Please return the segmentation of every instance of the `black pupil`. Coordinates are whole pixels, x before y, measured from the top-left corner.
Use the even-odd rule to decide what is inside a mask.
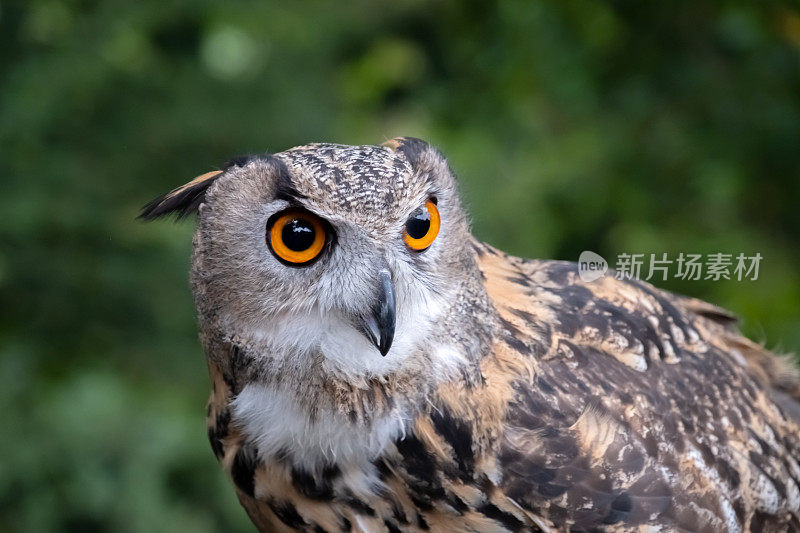
[[[420,239],[424,237],[428,234],[430,227],[430,213],[426,207],[421,208],[410,217],[406,224],[406,231],[409,236],[414,239]]]
[[[315,237],[315,231],[313,225],[308,221],[301,219],[293,219],[285,224],[281,234],[284,245],[291,250],[297,252],[301,252],[310,248],[314,241]]]

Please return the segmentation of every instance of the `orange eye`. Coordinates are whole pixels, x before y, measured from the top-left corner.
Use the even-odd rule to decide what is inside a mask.
[[[272,252],[280,261],[291,266],[305,266],[317,259],[324,247],[326,240],[326,231],[323,223],[316,215],[297,209],[291,209],[281,214],[268,224],[267,241]]]
[[[408,247],[415,251],[421,252],[428,248],[433,242],[437,236],[440,228],[440,216],[437,208],[435,204],[432,200],[427,200],[424,205],[415,211],[408,220],[405,225],[403,238]]]

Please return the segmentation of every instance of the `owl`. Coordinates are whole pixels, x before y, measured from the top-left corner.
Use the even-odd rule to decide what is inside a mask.
[[[582,280],[574,263],[514,258],[472,237],[453,174],[440,152],[417,138],[398,138],[377,146],[310,144],[278,153],[238,158],[152,201],[142,212],[143,219],[198,213],[190,278],[213,390],[207,408],[208,437],[215,456],[231,478],[241,504],[260,531],[363,532],[634,531],[800,531],[800,378],[792,365],[739,334],[732,314],[711,304],[659,290],[646,282],[607,275],[593,281]]]

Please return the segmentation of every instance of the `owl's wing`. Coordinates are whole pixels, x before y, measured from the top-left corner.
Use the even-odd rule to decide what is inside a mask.
[[[790,527],[799,528],[800,490],[800,429],[797,422],[800,381],[792,366],[738,334],[729,312],[701,301],[676,296],[635,280],[617,280],[611,274],[591,282],[581,281],[574,263],[529,261],[511,257],[478,242],[474,245],[487,290],[503,322],[503,331],[495,346],[495,357],[515,364],[505,364],[509,393],[498,460],[504,494],[522,508],[555,524],[567,524],[577,529],[605,528],[634,529],[643,525],[664,526],[672,530],[759,530]]]

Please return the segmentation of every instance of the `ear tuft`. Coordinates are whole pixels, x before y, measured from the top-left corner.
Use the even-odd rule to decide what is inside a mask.
[[[391,151],[402,153],[414,167],[427,153],[439,153],[428,143],[420,139],[412,137],[396,137],[385,142],[380,146],[388,147]]]
[[[234,167],[243,167],[255,159],[261,159],[265,158],[269,154],[240,154],[229,159],[222,167],[223,170],[226,171]]]
[[[425,141],[414,137],[395,137],[395,138],[388,140],[380,145],[390,149],[396,152],[398,151],[408,153],[418,153],[430,148],[430,144]]]
[[[175,214],[179,219],[196,212],[199,206],[203,201],[208,188],[224,171],[219,170],[206,173],[183,185],[155,199],[143,207],[138,218],[148,221],[170,214]]]

